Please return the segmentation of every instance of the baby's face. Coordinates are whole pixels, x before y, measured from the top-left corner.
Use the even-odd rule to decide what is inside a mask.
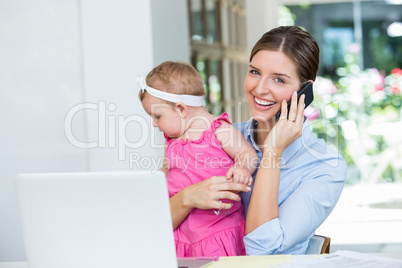
[[[181,118],[178,110],[170,104],[167,103],[163,100],[157,98],[147,93],[145,93],[142,103],[144,110],[151,116],[152,120],[152,125],[157,128],[171,138],[176,138],[180,137],[185,127]]]

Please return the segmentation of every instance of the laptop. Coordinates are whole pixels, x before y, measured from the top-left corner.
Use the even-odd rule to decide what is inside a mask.
[[[35,173],[16,175],[14,179],[25,247],[28,264],[30,268],[61,268],[142,267],[199,267],[213,261],[203,260],[196,260],[192,262],[187,259],[177,261],[175,249],[168,194],[165,175],[161,172],[133,171],[129,172]]]

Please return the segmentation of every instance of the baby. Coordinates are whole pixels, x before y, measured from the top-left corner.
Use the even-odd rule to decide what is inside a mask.
[[[214,176],[225,176],[233,181],[252,185],[252,176],[258,162],[258,157],[255,151],[245,140],[241,134],[232,124],[226,113],[216,116],[212,115],[203,107],[204,99],[204,90],[202,77],[192,65],[185,63],[167,61],[162,63],[153,69],[146,77],[146,81],[142,79],[137,80],[141,88],[140,97],[144,109],[152,117],[153,125],[163,132],[166,140],[166,165],[161,169],[166,173],[169,194],[170,198],[184,188]],[[232,208],[223,213],[219,210],[211,210],[193,209],[187,217],[174,231],[177,257],[204,256],[222,256],[245,255],[245,251],[243,242],[245,221],[243,208],[240,202],[234,202]]]

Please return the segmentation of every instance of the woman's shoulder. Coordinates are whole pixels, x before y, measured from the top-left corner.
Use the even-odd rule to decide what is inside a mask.
[[[253,120],[249,120],[247,121],[235,123],[233,123],[234,126],[240,130],[242,129],[246,129],[250,127]]]
[[[251,133],[252,129],[251,127],[253,123],[253,120],[248,120],[250,121],[247,121],[235,123],[232,125],[235,127],[240,131],[242,135],[246,137],[247,132],[248,133]]]
[[[306,170],[306,178],[308,177],[312,179],[319,178],[326,178],[326,180],[334,182],[344,182],[347,177],[347,163],[341,155],[337,150],[333,148],[322,139],[314,137],[314,142],[304,150],[301,153],[297,158],[304,161],[304,165],[307,169]]]
[[[323,161],[324,160],[333,159],[335,158],[341,160],[339,161],[344,161],[343,157],[341,155],[337,149],[335,144],[331,144],[327,142],[323,139],[322,138],[318,138],[310,129],[309,131],[309,135],[308,139],[304,138],[303,143],[304,153],[305,153],[309,155],[314,159]]]
[[[333,175],[340,178],[346,176],[347,168],[346,162],[338,151],[334,145],[329,144],[323,139],[319,138],[311,131],[310,127],[305,127],[303,134],[289,149],[284,156],[284,164],[288,167],[304,167],[306,171],[312,175],[317,172],[318,173]]]

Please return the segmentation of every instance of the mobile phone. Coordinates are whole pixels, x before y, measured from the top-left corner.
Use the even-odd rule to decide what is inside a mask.
[[[305,101],[304,99],[305,105],[304,109],[305,108],[311,104],[314,99],[312,83],[310,82],[309,81],[306,85],[297,92],[297,102],[299,102],[299,99],[302,94],[305,94]],[[289,113],[291,102],[291,100],[289,100],[287,104],[287,110]],[[276,115],[276,120],[278,120],[281,114],[281,109]]]

